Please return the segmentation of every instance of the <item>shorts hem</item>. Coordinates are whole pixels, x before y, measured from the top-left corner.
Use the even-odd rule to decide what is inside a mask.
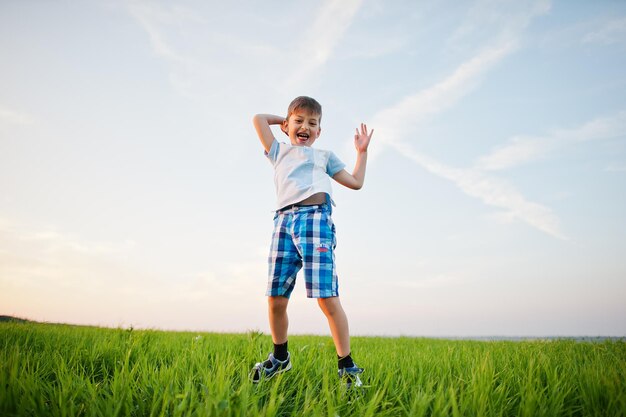
[[[266,292],[265,296],[266,295],[268,297],[276,297],[280,296],[285,297],[289,299],[291,294],[290,292],[285,291],[281,293],[277,292],[276,293],[270,292]]]
[[[307,298],[319,298],[317,299],[324,298],[330,298],[337,297],[339,296],[338,291],[333,291],[335,292],[328,292],[315,295],[307,293]]]

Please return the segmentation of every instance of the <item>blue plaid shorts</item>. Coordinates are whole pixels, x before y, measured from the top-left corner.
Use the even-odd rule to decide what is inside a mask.
[[[336,246],[335,227],[332,221],[330,207],[326,204],[314,206],[303,206],[277,211],[274,220],[274,228],[269,258],[269,276],[266,296],[284,296],[289,298],[294,287],[297,273],[303,266],[307,294],[307,298],[325,298],[338,296],[338,287],[334,251]]]

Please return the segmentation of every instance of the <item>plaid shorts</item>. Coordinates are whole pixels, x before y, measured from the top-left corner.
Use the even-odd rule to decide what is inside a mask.
[[[269,276],[266,296],[282,296],[289,297],[294,287],[297,273],[303,266],[307,294],[307,298],[325,298],[338,296],[338,289],[334,250],[336,246],[335,227],[332,221],[330,207],[326,204],[314,206],[303,206],[277,211],[274,220],[274,228],[269,258]]]

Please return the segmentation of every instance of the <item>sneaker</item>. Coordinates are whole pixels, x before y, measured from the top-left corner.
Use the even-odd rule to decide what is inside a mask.
[[[338,371],[338,375],[341,380],[346,383],[346,388],[351,389],[349,388],[356,387],[361,387],[362,383],[359,377],[359,374],[363,373],[364,369],[358,367],[355,363],[354,366],[349,368],[340,368]]]
[[[291,368],[290,353],[288,352],[287,360],[281,361],[275,358],[272,353],[269,354],[268,359],[264,362],[255,364],[250,373],[250,378],[253,383],[257,383],[261,381],[261,379],[271,379],[275,375],[284,372],[289,371]]]

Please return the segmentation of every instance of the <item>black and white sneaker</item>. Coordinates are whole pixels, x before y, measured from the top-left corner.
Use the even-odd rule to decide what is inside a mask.
[[[364,369],[358,367],[355,363],[353,367],[345,368],[340,368],[338,371],[338,375],[341,381],[345,383],[347,389],[354,387],[361,387],[362,383],[359,377],[359,374],[363,373]]]
[[[291,370],[290,352],[287,353],[287,358],[283,361],[276,359],[272,353],[269,354],[268,359],[264,362],[256,363],[250,373],[250,379],[253,383],[257,383],[264,379],[271,379],[274,375]]]

